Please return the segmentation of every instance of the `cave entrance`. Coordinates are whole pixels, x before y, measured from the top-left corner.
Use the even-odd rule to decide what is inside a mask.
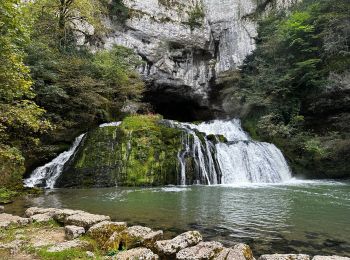
[[[145,93],[144,97],[144,101],[151,104],[154,112],[162,115],[166,119],[176,120],[183,122],[204,121],[213,119],[213,116],[208,106],[202,106],[198,103],[201,101],[196,98],[191,97],[188,93],[184,92],[180,94],[173,92],[161,90],[156,91],[154,90],[150,90]]]

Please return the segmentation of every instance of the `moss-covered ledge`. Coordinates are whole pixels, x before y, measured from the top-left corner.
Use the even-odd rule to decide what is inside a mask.
[[[179,170],[177,155],[182,147],[181,137],[183,133],[182,130],[169,127],[161,123],[162,117],[158,115],[135,115],[124,118],[120,126],[110,126],[96,129],[88,133],[83,140],[75,155],[67,164],[62,174],[55,185],[58,187],[106,187],[118,185],[121,186],[152,186],[172,184],[176,184]]]

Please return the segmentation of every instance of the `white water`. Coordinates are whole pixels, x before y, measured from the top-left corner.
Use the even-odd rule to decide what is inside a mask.
[[[47,188],[53,188],[58,178],[62,172],[63,168],[65,164],[71,157],[75,152],[77,148],[81,142],[85,134],[83,134],[76,138],[73,144],[69,150],[64,152],[60,154],[54,159],[50,162],[42,166],[35,169],[29,178],[24,180],[24,186],[29,187],[39,186],[43,186]]]
[[[267,183],[276,183],[285,182],[291,179],[291,173],[284,157],[280,150],[272,144],[261,142],[252,141],[246,132],[244,132],[238,119],[231,120],[216,120],[199,124],[183,123],[167,120],[171,127],[176,127],[184,130],[184,134],[182,140],[183,148],[178,154],[178,158],[180,165],[180,170],[178,184],[182,185],[195,184],[205,184],[209,185],[222,184]],[[62,172],[65,164],[74,154],[84,135],[77,137],[73,145],[68,151],[62,153],[52,161],[43,166],[36,169],[29,178],[24,181],[25,185],[29,187],[40,186],[44,186],[48,188],[53,188],[58,178]],[[195,177],[188,178],[186,171],[187,158],[192,158],[194,162]],[[214,137],[209,138],[209,135],[221,135],[225,137],[228,142],[221,142],[213,140]],[[113,122],[100,125],[100,128],[110,126],[115,127],[119,126],[122,122]]]
[[[186,155],[194,157],[197,168],[197,179],[195,183],[207,184],[209,185],[218,183],[223,184],[248,183],[278,183],[287,181],[291,179],[291,173],[287,163],[282,153],[275,145],[267,143],[251,141],[249,136],[244,132],[238,119],[231,120],[216,120],[199,124],[199,125],[187,123],[172,122],[172,126],[184,129],[189,135],[193,136],[193,144],[185,143],[185,151],[181,151],[179,156],[181,171],[181,185],[190,184],[186,182]],[[205,135],[202,142],[194,130],[210,135],[222,135],[229,141],[225,143],[220,142],[213,144]]]

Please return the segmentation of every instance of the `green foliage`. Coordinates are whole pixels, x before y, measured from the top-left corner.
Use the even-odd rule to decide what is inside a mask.
[[[205,15],[203,8],[203,6],[197,3],[195,7],[190,11],[188,13],[189,16],[187,24],[190,26],[191,30],[193,30],[197,27],[201,27],[203,24],[203,22]]]
[[[0,203],[4,203],[4,204],[12,202],[14,197],[18,195],[19,194],[15,191],[4,188],[0,188]]]
[[[316,1],[312,0],[305,0],[287,12],[279,10],[263,18],[260,22],[256,51],[251,56],[247,58],[242,68],[241,75],[232,83],[236,86],[230,90],[232,99],[242,103],[242,114],[244,118],[244,125],[254,138],[274,142],[280,146],[298,171],[307,170],[334,173],[337,167],[329,163],[329,158],[333,155],[333,160],[339,162],[338,175],[345,175],[343,159],[339,156],[345,154],[335,144],[344,142],[345,135],[339,139],[327,140],[328,146],[324,146],[323,141],[329,134],[329,126],[322,129],[314,123],[325,118],[312,118],[309,111],[316,113],[319,109],[326,109],[327,113],[337,113],[322,107],[322,99],[326,99],[331,88],[342,88],[346,81],[343,75],[347,75],[350,64],[350,20],[349,16],[350,8],[350,2],[346,0],[329,1],[325,0]],[[340,104],[338,110],[345,111]],[[342,126],[346,127],[346,123],[339,122]],[[330,98],[331,102],[337,102]]]
[[[112,17],[116,17],[118,21],[123,22],[125,22],[129,17],[129,10],[124,4],[122,0],[112,0],[110,4],[109,5],[109,13]]]
[[[24,171],[24,160],[22,152],[30,146],[37,145],[39,141],[38,137],[49,129],[50,125],[47,121],[43,119],[44,110],[40,108],[31,100],[35,95],[31,89],[32,83],[29,73],[29,68],[23,64],[23,60],[25,56],[23,49],[28,41],[28,29],[25,21],[21,19],[23,15],[22,9],[19,1],[13,0],[8,0],[0,2],[0,31],[1,35],[0,40],[0,165],[0,173],[1,177],[0,186],[10,188],[18,188],[21,184],[21,178]]]

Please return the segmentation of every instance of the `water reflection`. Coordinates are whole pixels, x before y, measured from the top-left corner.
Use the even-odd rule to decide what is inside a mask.
[[[258,185],[244,187],[204,186],[151,188],[147,189],[133,188],[119,188],[75,190],[51,190],[38,197],[19,200],[5,209],[20,214],[26,207],[33,206],[82,209],[94,213],[110,215],[114,219],[120,221],[127,221],[131,224],[141,224],[165,230],[167,237],[188,229],[199,229],[207,238],[216,239],[227,245],[240,241],[249,243],[257,253],[276,252],[297,252],[302,251],[306,253],[341,253],[349,256],[350,230],[349,220],[350,210],[350,186],[336,183],[315,183],[285,185]]]

